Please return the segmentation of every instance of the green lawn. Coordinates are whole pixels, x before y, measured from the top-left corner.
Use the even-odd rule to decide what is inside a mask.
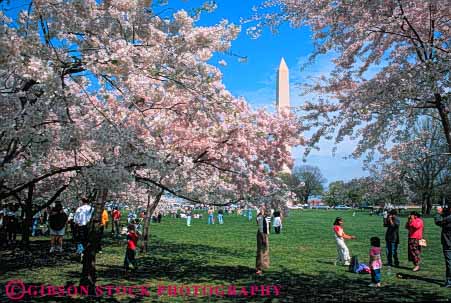
[[[150,302],[158,300],[164,302],[242,302],[359,301],[447,301],[451,296],[451,290],[440,287],[444,280],[444,263],[440,241],[440,229],[433,224],[432,218],[425,218],[425,236],[429,245],[423,250],[421,271],[415,273],[411,271],[412,265],[407,262],[406,231],[401,227],[401,239],[400,252],[401,268],[383,268],[382,288],[374,289],[366,287],[370,280],[370,275],[360,275],[347,272],[347,268],[333,265],[336,255],[336,248],[331,225],[337,215],[345,218],[345,232],[357,236],[356,240],[347,242],[352,255],[358,255],[361,262],[367,263],[370,237],[378,236],[383,240],[385,231],[382,225],[382,217],[372,216],[365,212],[358,212],[354,218],[351,211],[319,210],[292,211],[284,223],[282,235],[270,234],[271,268],[261,277],[255,277],[256,224],[254,220],[250,223],[244,216],[224,215],[225,225],[207,225],[207,218],[192,220],[192,227],[187,227],[183,219],[164,218],[161,224],[151,224],[151,253],[138,256],[140,268],[128,278],[124,276],[122,268],[125,246],[122,241],[113,241],[107,236],[103,254],[97,256],[98,285],[149,285],[150,297],[117,296],[103,299],[124,302]],[[58,256],[48,256],[49,243],[40,237],[35,239],[32,254],[26,255],[19,251],[14,253],[10,251],[2,252],[1,293],[4,299],[5,284],[9,279],[21,279],[26,283],[61,285],[77,283],[82,264],[75,262],[69,253]],[[254,285],[278,285],[282,288],[279,296],[266,297],[256,296],[249,298],[242,293],[236,297],[197,296],[169,297],[166,292],[159,296],[156,292],[158,285],[223,286],[235,285],[238,290],[245,286],[248,291]],[[49,298],[33,298],[33,300],[43,302]],[[51,298],[55,301],[67,300],[62,298]],[[80,298],[79,302],[85,302],[87,298]],[[407,218],[401,218],[402,226]],[[398,277],[399,272],[403,278]]]

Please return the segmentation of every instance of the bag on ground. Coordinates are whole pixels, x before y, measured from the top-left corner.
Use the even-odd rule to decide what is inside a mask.
[[[357,273],[357,272],[359,265],[358,256],[352,256],[351,261],[349,267],[349,272]]]
[[[368,267],[369,266],[363,263],[360,263],[357,270],[357,273],[362,274],[370,274],[371,272],[370,268]]]

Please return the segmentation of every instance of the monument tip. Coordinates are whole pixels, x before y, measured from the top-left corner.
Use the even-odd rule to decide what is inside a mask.
[[[282,56],[279,66],[279,70],[288,70],[288,67],[283,57]]]

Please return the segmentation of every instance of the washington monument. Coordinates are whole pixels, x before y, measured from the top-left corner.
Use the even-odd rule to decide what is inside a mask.
[[[277,111],[280,113],[287,110],[290,110],[290,106],[289,83],[289,71],[284,58],[282,58],[279,65],[277,81]]]
[[[290,105],[289,82],[289,71],[284,58],[282,58],[279,65],[277,81],[277,99],[276,104],[278,114],[286,111],[290,111]],[[285,165],[282,171],[291,174],[291,169]],[[289,151],[291,151],[291,147],[288,147]]]

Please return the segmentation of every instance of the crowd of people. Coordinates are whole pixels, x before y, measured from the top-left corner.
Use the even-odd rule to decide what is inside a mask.
[[[88,230],[88,225],[92,218],[93,208],[89,203],[88,199],[83,197],[79,208],[65,209],[60,201],[56,201],[53,206],[36,212],[32,218],[31,236],[45,235],[50,236],[50,253],[63,252],[63,239],[68,227],[76,246],[76,253],[82,257],[87,244]],[[116,239],[122,235],[127,237],[127,247],[124,260],[124,266],[127,272],[131,265],[136,269],[136,252],[138,240],[141,235],[145,214],[144,210],[128,211],[126,227],[122,223],[122,213],[119,208],[110,206],[104,209],[101,216],[97,252],[102,253],[102,239],[105,230],[111,221],[111,233]],[[279,210],[267,209],[263,206],[257,212],[256,222],[258,227],[257,232],[256,272],[257,276],[269,267],[269,236],[272,226],[276,235],[282,231],[282,215]],[[422,247],[427,245],[424,237],[424,222],[419,213],[414,211],[409,214],[405,227],[408,235],[407,242],[408,261],[412,263],[414,272],[420,271]],[[386,228],[385,237],[386,267],[400,267],[398,248],[401,241],[399,234],[401,222],[395,209],[385,212],[382,225]],[[16,245],[17,235],[20,231],[22,213],[17,205],[11,204],[0,209],[0,243],[7,245]],[[445,287],[451,287],[451,207],[439,207],[435,219],[435,224],[442,228],[441,240],[446,269]],[[351,256],[345,240],[354,240],[355,236],[347,234],[344,230],[344,219],[338,216],[333,224],[337,253],[335,264],[341,264],[347,266],[351,265]],[[370,241],[369,260],[372,282],[370,286],[381,287],[381,273],[382,265],[381,240],[377,237],[371,237]],[[227,208],[207,208],[207,224],[211,225],[216,223],[224,224],[224,214],[234,214],[245,216],[251,222],[254,208]],[[176,209],[175,218],[186,218],[186,226],[191,226],[192,218],[201,219],[203,214],[199,211],[195,214],[192,206]],[[166,211],[158,210],[153,213],[151,220],[156,223],[160,223]],[[173,215],[172,211],[167,211],[167,215]]]
[[[424,222],[418,212],[412,211],[409,216],[405,225],[408,235],[407,243],[408,261],[413,263],[412,271],[416,272],[420,270],[422,248],[428,244],[424,238]],[[401,224],[396,210],[392,210],[384,216],[383,226],[387,228],[385,234],[386,250],[387,266],[392,267],[399,267],[398,247],[400,242],[399,229]],[[445,261],[446,275],[444,287],[451,288],[451,209],[448,207],[441,207],[437,209],[437,214],[434,219],[436,224],[442,228],[441,239]],[[335,219],[333,230],[335,235],[337,250],[337,259],[336,264],[339,262],[348,267],[351,261],[349,250],[344,241],[349,240],[356,239],[356,237],[345,233],[343,227],[344,222],[343,218],[339,217]],[[381,287],[381,270],[382,266],[381,255],[381,241],[377,236],[370,239],[371,246],[369,254],[372,283],[368,286],[377,287]]]
[[[271,228],[271,221],[272,217],[276,235],[280,231],[281,221],[280,212],[276,211],[272,213],[262,205],[257,215],[257,242],[256,265],[256,274],[261,275],[264,269],[268,269],[270,264],[269,253],[269,236]],[[426,241],[423,237],[424,226],[424,222],[418,212],[412,211],[408,217],[405,227],[408,235],[407,241],[408,259],[413,265],[412,271],[416,272],[420,271],[422,247],[427,245]],[[387,267],[399,267],[400,263],[398,253],[398,247],[400,242],[399,229],[401,224],[396,210],[392,209],[384,215],[383,226],[386,227],[385,238],[385,243],[387,263]],[[446,275],[444,287],[451,288],[451,207],[438,207],[434,221],[437,226],[441,227],[441,240],[445,262],[445,275]],[[351,266],[351,256],[345,240],[353,240],[357,237],[344,232],[344,219],[338,216],[333,223],[333,230],[335,238],[337,253],[337,257],[334,265],[341,264],[345,266]],[[371,280],[370,287],[381,287],[381,281],[382,257],[381,240],[378,236],[369,238],[370,245],[369,254],[369,270],[371,274]]]

